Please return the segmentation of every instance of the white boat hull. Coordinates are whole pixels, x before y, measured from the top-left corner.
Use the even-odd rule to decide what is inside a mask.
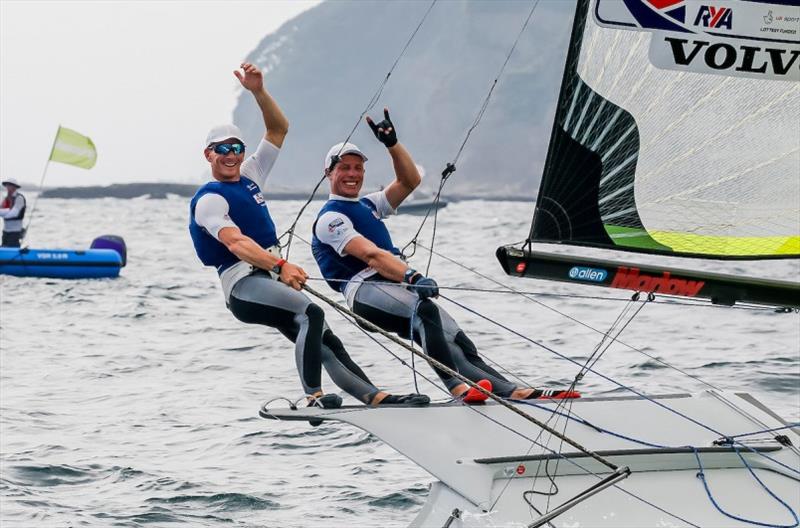
[[[738,451],[725,444],[722,437],[781,427],[787,425],[749,395],[709,392],[694,395],[675,395],[646,398],[586,398],[572,401],[571,415],[583,421],[565,418],[566,409],[551,401],[537,401],[535,406],[515,404],[521,409],[558,430],[617,466],[630,468],[631,476],[589,497],[551,520],[550,527],[647,527],[688,526],[719,527],[754,526],[722,514],[709,497],[699,473],[698,455],[709,489],[719,507],[732,515],[771,525],[793,526],[800,504],[800,434],[793,428],[744,437]],[[409,407],[278,410],[262,409],[262,417],[292,420],[314,418],[351,423],[375,435],[435,476],[428,501],[410,526],[463,527],[530,526],[541,517],[612,474],[614,470],[498,404],[471,406],[450,403],[420,408]],[[549,497],[531,491],[548,492],[552,479],[558,491]],[[783,435],[792,445],[776,441],[776,435]],[[764,486],[782,500],[788,508],[771,496]]]

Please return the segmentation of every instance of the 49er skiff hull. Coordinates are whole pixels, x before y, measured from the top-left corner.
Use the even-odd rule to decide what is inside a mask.
[[[556,401],[536,401],[534,405],[515,403],[521,409],[561,431],[594,452],[632,473],[629,477],[565,509],[548,522],[556,527],[642,527],[685,526],[722,527],[753,526],[736,518],[774,525],[793,526],[800,507],[800,430],[788,428],[781,419],[749,395],[710,391],[695,395],[686,394],[651,397],[584,398],[572,401],[570,412]],[[580,453],[498,404],[465,406],[456,402],[422,407],[369,408],[358,406],[334,410],[261,408],[260,415],[269,419],[338,421],[355,425],[378,437],[436,477],[428,501],[411,526],[487,527],[492,526],[537,526],[538,519],[591,488],[614,472],[584,453]],[[778,428],[770,432],[735,436]]]

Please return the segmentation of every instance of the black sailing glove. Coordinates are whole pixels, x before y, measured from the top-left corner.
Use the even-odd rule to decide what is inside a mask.
[[[369,116],[365,117],[368,124],[378,140],[388,148],[392,147],[398,143],[396,130],[390,118],[388,108],[384,108],[384,113],[385,119],[379,123],[375,124]]]
[[[422,275],[415,270],[409,268],[404,275],[404,282],[410,284],[422,300],[428,299],[434,297],[438,297],[439,293],[438,285],[434,279]]]

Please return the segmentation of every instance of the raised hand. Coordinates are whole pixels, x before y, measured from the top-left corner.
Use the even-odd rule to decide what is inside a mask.
[[[234,70],[234,74],[245,89],[254,92],[263,88],[263,75],[260,69],[256,66],[250,63],[243,63],[240,67],[244,73],[238,70]]]
[[[368,115],[365,120],[372,130],[378,140],[388,148],[390,148],[397,144],[398,138],[397,140],[396,130],[390,118],[388,108],[384,108],[384,120],[376,124]]]

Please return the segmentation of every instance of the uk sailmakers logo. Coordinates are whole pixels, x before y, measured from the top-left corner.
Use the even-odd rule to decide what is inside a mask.
[[[615,0],[597,0],[594,19],[600,26],[629,31],[645,31],[652,34],[649,44],[648,59],[655,68],[737,77],[794,81],[800,81],[800,42],[797,29],[793,30],[784,22],[787,29],[778,33],[772,30],[766,22],[800,20],[800,7],[779,0],[760,2],[741,0],[626,0],[622,2]]]

